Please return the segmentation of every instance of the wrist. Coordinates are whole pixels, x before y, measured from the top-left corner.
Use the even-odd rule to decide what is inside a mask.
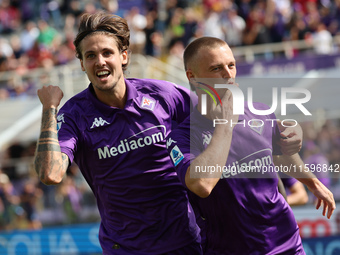
[[[231,134],[233,131],[234,126],[232,126],[228,123],[229,124],[217,124],[215,127],[214,132],[220,133],[223,134]]]
[[[308,188],[308,189],[312,191],[318,188],[319,184],[320,181],[315,177],[311,178],[301,178],[299,181],[306,185]]]
[[[43,105],[43,110],[46,111],[44,110],[56,109],[57,111],[57,106],[51,105]]]

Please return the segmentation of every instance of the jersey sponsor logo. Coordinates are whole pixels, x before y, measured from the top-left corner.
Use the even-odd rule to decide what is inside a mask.
[[[231,164],[225,167],[225,172],[223,169],[223,175],[222,173],[221,179],[231,177],[244,172],[249,172],[254,173],[261,172],[262,167],[265,166],[269,166],[273,164],[272,158],[271,153],[272,155],[272,150],[268,148],[266,149],[260,150],[248,155],[237,161],[235,161]],[[259,156],[255,156],[256,154],[264,154],[262,153],[270,153],[270,155],[266,155],[261,157]],[[247,159],[252,156],[256,158],[254,159]]]
[[[103,119],[101,118],[103,117],[98,117],[100,118],[95,118],[93,123],[90,129],[95,128],[93,127],[97,127],[104,126],[106,124],[110,124],[110,123]]]
[[[57,116],[57,131],[59,131],[61,129],[62,123],[65,123],[64,117],[64,113],[63,113]]]
[[[169,138],[166,143],[166,147],[169,148],[170,147],[172,143],[177,143],[177,142],[173,140],[170,138]]]
[[[159,143],[165,139],[166,135],[166,127],[163,125],[158,125],[160,126],[155,126],[144,130],[125,139],[119,141],[119,145],[110,147],[111,146],[107,146],[100,148],[97,149],[99,159],[103,159],[117,156],[143,147],[152,145],[153,144]],[[159,130],[159,128],[163,128],[163,133],[162,131],[154,132],[153,134],[149,135],[143,136],[143,133],[148,132],[150,132],[150,130],[155,129]]]
[[[184,157],[182,153],[178,147],[177,145],[175,146],[174,146],[170,153],[171,158],[175,166],[177,166]]]
[[[156,101],[154,100],[143,96],[141,106],[141,108],[147,109],[153,111],[154,107],[155,107]]]
[[[248,123],[250,128],[254,131],[261,135],[264,127],[263,122],[261,120],[253,119],[252,119],[250,123]]]

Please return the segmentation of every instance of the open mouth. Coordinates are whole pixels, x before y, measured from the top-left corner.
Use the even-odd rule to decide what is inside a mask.
[[[110,72],[108,71],[101,71],[99,72],[95,75],[101,79],[108,77],[110,74]]]

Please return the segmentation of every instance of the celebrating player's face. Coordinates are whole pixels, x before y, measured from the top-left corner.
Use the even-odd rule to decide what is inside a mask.
[[[192,66],[190,66],[191,74],[191,79],[196,80],[199,78],[213,78],[227,80],[226,83],[231,84],[239,85],[235,83],[236,71],[236,66],[235,59],[231,50],[227,44],[225,45],[209,49],[203,48],[200,49],[195,57],[195,61],[192,62]],[[217,93],[222,97],[226,91],[226,89],[216,89]],[[204,93],[200,90],[196,90],[197,94]],[[209,85],[214,86],[214,83]],[[212,82],[216,80],[211,80]]]
[[[196,59],[194,66],[192,69],[195,78],[222,78],[226,79],[231,78],[236,78],[236,68],[235,59],[231,50],[227,44],[223,46],[211,49],[203,49],[199,50],[198,55],[195,59]]]
[[[127,51],[120,52],[117,46],[117,43],[113,37],[103,34],[93,34],[83,39],[81,43],[82,55],[81,65],[83,71],[86,71],[88,77],[97,93],[110,92],[117,90],[117,86],[124,86],[124,79],[122,65],[127,63]]]

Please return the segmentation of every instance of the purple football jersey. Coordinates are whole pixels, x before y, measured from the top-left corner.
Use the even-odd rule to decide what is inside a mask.
[[[295,183],[298,182],[295,178],[291,177],[290,176],[283,173],[279,173],[279,177],[280,177],[284,187],[286,195],[287,196],[291,194],[290,189],[291,188],[292,188]]]
[[[286,189],[286,193],[288,188],[289,190],[297,181],[296,179],[287,175],[283,173],[280,173],[279,176],[280,176],[284,186]]]
[[[276,142],[279,138],[279,130],[277,126],[275,115],[259,116],[252,114],[245,104],[245,114],[239,116],[239,120],[233,131],[231,146],[225,168],[222,172],[221,178],[207,198],[201,198],[189,191],[190,201],[197,215],[197,221],[201,228],[204,254],[256,254],[260,255],[271,254],[304,254],[297,224],[291,209],[277,189],[278,180],[276,171],[263,171],[270,167],[274,168],[272,155],[281,155],[280,149]],[[209,145],[213,132],[213,122],[205,118],[195,109],[192,114],[171,133],[167,140],[169,152],[181,182],[185,185],[185,175],[192,160],[196,157]],[[266,105],[254,102],[254,107],[259,110],[269,109]],[[240,171],[248,168],[248,172]],[[252,173],[249,169],[254,169]]]
[[[298,182],[295,178],[291,177],[288,175],[283,173],[279,173],[279,176],[281,179],[285,189],[286,195],[290,195],[292,193],[288,190],[297,182]]]
[[[194,214],[189,203],[185,188],[180,184],[175,170],[168,156],[165,139],[171,130],[172,120],[181,122],[190,114],[190,94],[188,90],[169,82],[154,80],[126,79],[127,93],[127,101],[124,109],[107,106],[96,98],[92,85],[69,100],[60,110],[57,117],[59,142],[63,153],[67,154],[71,162],[75,161],[95,195],[101,219],[99,238],[104,254],[162,254],[182,247],[199,240],[199,229],[196,224]]]

